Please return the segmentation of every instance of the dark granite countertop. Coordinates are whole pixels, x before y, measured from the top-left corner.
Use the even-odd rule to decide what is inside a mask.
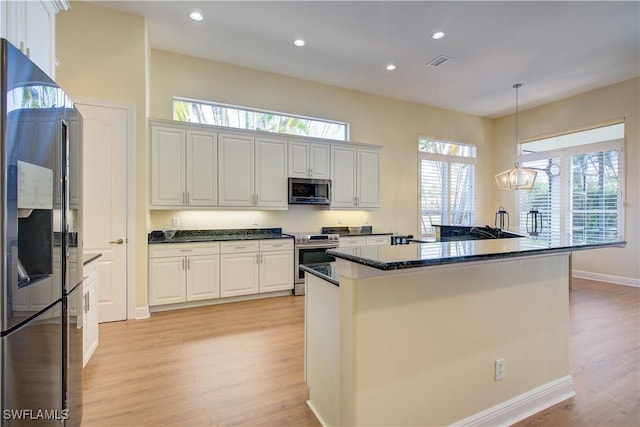
[[[573,244],[569,243],[552,245],[530,238],[515,238],[459,241],[421,243],[416,242],[407,245],[381,246],[368,246],[356,248],[337,248],[327,250],[327,254],[335,257],[382,270],[392,270],[449,264],[482,261],[489,261],[499,259],[568,252],[591,249],[610,247],[622,247],[626,246],[626,241],[613,241],[605,243],[588,244],[584,243]]]
[[[96,253],[98,254],[93,253],[95,254],[84,254],[83,257],[83,265],[86,265],[102,256],[102,253]]]
[[[172,239],[166,239],[162,231],[153,231],[148,234],[148,243],[152,244],[161,243],[181,243],[196,242],[219,241],[253,240],[293,238],[291,235],[283,234],[281,228],[258,228],[254,229],[221,229],[199,230],[178,230]]]
[[[328,262],[326,263],[321,263],[302,265],[299,266],[300,270],[310,273],[339,287],[339,275],[337,274],[336,263],[334,262]]]
[[[347,237],[351,236],[355,237],[360,236],[372,236],[387,235],[391,235],[394,233],[388,232],[381,233],[377,232],[373,232],[372,226],[361,226],[359,231],[351,231],[349,226],[337,226],[333,227],[321,227],[321,234],[339,234],[340,236]]]

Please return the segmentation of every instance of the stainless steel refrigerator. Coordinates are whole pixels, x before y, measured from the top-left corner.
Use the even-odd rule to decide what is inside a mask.
[[[81,202],[80,161],[82,117],[62,89],[7,40],[0,39],[0,275],[2,286],[0,297],[0,380],[1,426],[42,426],[79,425],[82,417],[82,341],[80,298],[82,275]]]

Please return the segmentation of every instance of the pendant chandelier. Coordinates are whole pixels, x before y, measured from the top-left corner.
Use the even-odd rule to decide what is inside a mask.
[[[518,134],[518,89],[522,86],[521,82],[513,85],[513,87],[516,91],[515,131],[516,153],[516,159],[514,167],[499,173],[494,176],[499,189],[502,190],[528,190],[532,189],[536,178],[537,172],[531,169],[519,166],[518,159],[519,155]]]

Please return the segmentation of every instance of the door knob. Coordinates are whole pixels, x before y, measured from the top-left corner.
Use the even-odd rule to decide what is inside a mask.
[[[108,242],[110,243],[114,243],[120,245],[124,243],[124,240],[121,238],[118,239],[113,241]]]

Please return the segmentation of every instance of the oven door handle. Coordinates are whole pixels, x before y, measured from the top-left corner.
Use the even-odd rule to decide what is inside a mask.
[[[297,250],[298,249],[303,249],[310,248],[308,249],[327,248],[325,249],[337,248],[338,246],[337,244],[333,244],[329,245],[325,244],[304,244],[302,245],[296,245]]]

